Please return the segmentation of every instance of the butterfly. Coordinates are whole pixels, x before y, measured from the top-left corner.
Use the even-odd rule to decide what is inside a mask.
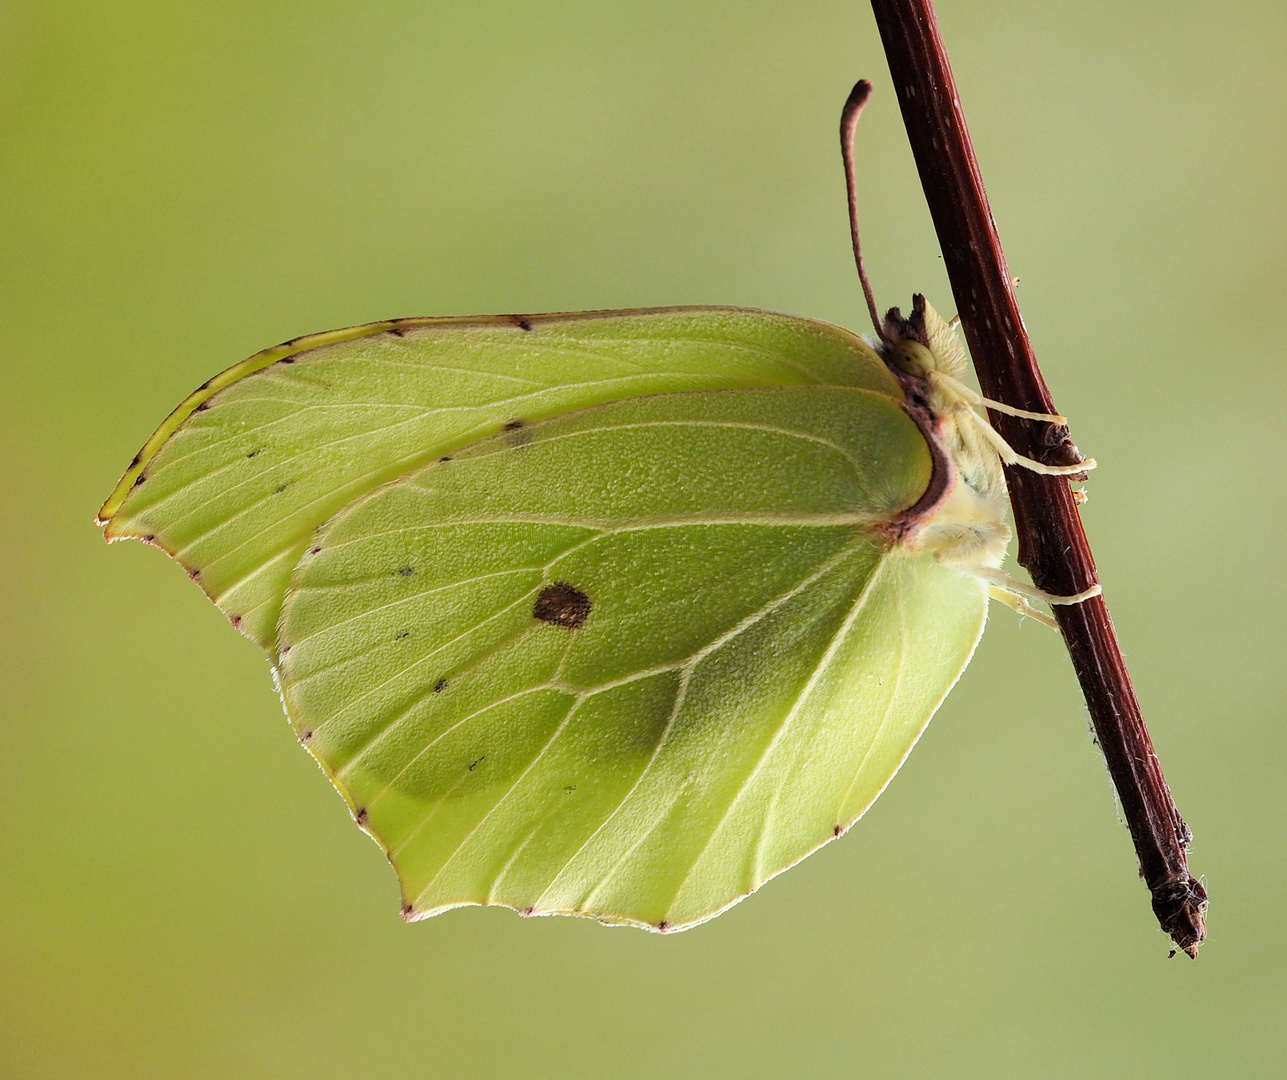
[[[978,410],[984,405],[1050,424],[1063,420],[983,400],[962,381],[968,361],[954,328],[918,295],[906,319],[895,309],[878,320],[857,243],[852,136],[867,93],[861,82],[845,107],[842,134],[855,253],[877,333],[874,340],[813,320],[722,306],[519,316],[397,319],[295,339],[231,367],[189,396],[147,441],[98,515],[108,540],[136,538],[164,549],[267,657],[292,727],[396,869],[407,920],[467,904],[498,904],[529,914],[574,914],[672,932],[710,919],[851,826],[883,791],[972,657],[992,598],[1053,626],[1030,602],[1076,603],[1099,591],[1057,598],[1002,573],[1009,538],[1003,463],[1074,476],[1095,462],[1053,468],[1016,455]]]

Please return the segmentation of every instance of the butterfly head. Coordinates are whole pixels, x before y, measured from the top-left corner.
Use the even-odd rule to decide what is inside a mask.
[[[886,363],[895,373],[924,379],[936,371],[956,379],[965,373],[968,364],[964,346],[953,325],[943,320],[921,294],[913,296],[912,310],[905,319],[897,308],[889,309],[882,330],[883,348],[882,353]]]

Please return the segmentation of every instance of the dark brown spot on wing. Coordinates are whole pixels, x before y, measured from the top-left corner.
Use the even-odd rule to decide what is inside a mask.
[[[508,421],[502,426],[502,435],[507,445],[512,448],[516,448],[527,445],[532,441],[532,433],[522,420],[516,418]]]
[[[587,595],[566,582],[557,582],[544,588],[539,595],[534,606],[533,615],[539,620],[558,626],[573,630],[582,626],[592,609],[592,602]]]

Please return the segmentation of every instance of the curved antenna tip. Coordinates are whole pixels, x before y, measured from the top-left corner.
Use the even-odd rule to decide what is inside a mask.
[[[842,116],[842,125],[847,120],[854,121],[856,117],[851,118],[850,114],[856,110],[861,110],[870,96],[872,89],[872,85],[870,81],[863,79],[857,82],[851,91],[845,105]]]

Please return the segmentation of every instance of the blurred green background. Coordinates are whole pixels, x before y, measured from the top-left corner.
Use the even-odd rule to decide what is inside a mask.
[[[858,75],[878,84],[858,141],[866,254],[880,302],[906,304],[913,289],[953,308],[869,9],[862,2],[420,3],[79,3],[11,0],[0,6],[0,431],[8,525],[0,536],[0,1075],[7,1077],[1263,1077],[1283,1075],[1287,995],[1284,596],[1287,468],[1282,317],[1287,280],[1287,8],[1278,0],[1044,4],[942,0],[940,15],[1030,333],[1080,446],[1101,462],[1084,515],[1137,686],[1177,801],[1197,834],[1191,862],[1211,890],[1210,939],[1199,961],[1168,960],[1060,641],[999,608],[977,658],[890,789],[855,830],[711,925],[671,938],[475,908],[404,926],[391,870],[289,733],[262,659],[162,554],[132,543],[105,547],[91,518],[138,446],[183,395],[232,362],[293,335],[393,316],[729,302],[866,325],[848,246],[836,129],[841,102]]]

